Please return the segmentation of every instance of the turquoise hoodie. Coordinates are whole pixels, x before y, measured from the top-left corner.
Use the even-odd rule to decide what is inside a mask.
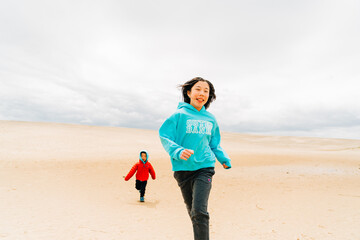
[[[164,122],[159,131],[160,139],[163,146],[170,156],[172,164],[173,171],[194,171],[202,168],[215,167],[216,157],[221,164],[225,163],[231,169],[231,161],[227,154],[220,146],[220,133],[218,125],[214,116],[210,113],[204,107],[199,111],[191,105],[182,101],[178,106],[177,111]],[[190,149],[194,151],[194,154],[187,160],[180,159],[181,152],[185,149]]]

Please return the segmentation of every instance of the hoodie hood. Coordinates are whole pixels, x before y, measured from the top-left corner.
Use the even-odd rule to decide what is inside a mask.
[[[141,150],[139,154],[139,160],[143,163],[145,164],[148,160],[148,156],[149,158],[148,153],[146,150]],[[146,160],[144,161],[142,160],[141,155],[142,152],[145,152],[146,154]]]
[[[194,107],[190,104],[185,102],[180,102],[177,108],[178,109],[186,108],[186,109],[200,113],[199,112],[207,111],[206,110],[204,105],[200,111],[199,111]]]

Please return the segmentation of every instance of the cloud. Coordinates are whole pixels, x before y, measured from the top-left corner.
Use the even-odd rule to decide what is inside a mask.
[[[222,130],[232,131],[282,134],[293,134],[360,138],[354,129],[360,126],[359,114],[358,89],[360,49],[358,45],[360,38],[358,2],[320,1],[289,2],[285,1],[185,1],[180,4],[169,1],[92,1],[82,2],[66,1],[6,1],[0,10],[0,29],[3,37],[0,41],[0,119],[35,121],[49,121],[157,129],[165,119],[173,112],[181,99],[180,92],[176,86],[196,76],[201,76],[212,81],[216,88],[218,100],[208,109],[216,115]]]

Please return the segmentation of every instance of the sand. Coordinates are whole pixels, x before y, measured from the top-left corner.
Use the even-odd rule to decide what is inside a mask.
[[[168,155],[161,146],[157,131],[147,130],[51,123],[0,121],[0,239],[70,239],[135,240],[139,239],[169,240],[181,240],[192,239],[192,228],[178,187],[174,179]],[[294,137],[261,136],[233,133],[222,133],[222,145],[231,157],[233,168],[225,171],[218,162],[209,203],[211,240],[255,239],[259,240],[316,240],[324,239],[355,240],[360,239],[360,140],[330,139]],[[149,180],[144,203],[139,202],[139,194],[134,187],[135,178],[125,183],[123,177],[137,160],[140,149],[147,149],[150,156],[149,160],[155,168],[157,180]]]

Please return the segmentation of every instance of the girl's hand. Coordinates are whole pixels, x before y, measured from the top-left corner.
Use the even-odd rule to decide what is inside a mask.
[[[224,163],[222,164],[225,169],[230,168]]]
[[[190,158],[193,153],[194,155],[194,151],[190,149],[186,149],[182,151],[180,157],[180,159],[184,160],[188,160],[188,158]]]

